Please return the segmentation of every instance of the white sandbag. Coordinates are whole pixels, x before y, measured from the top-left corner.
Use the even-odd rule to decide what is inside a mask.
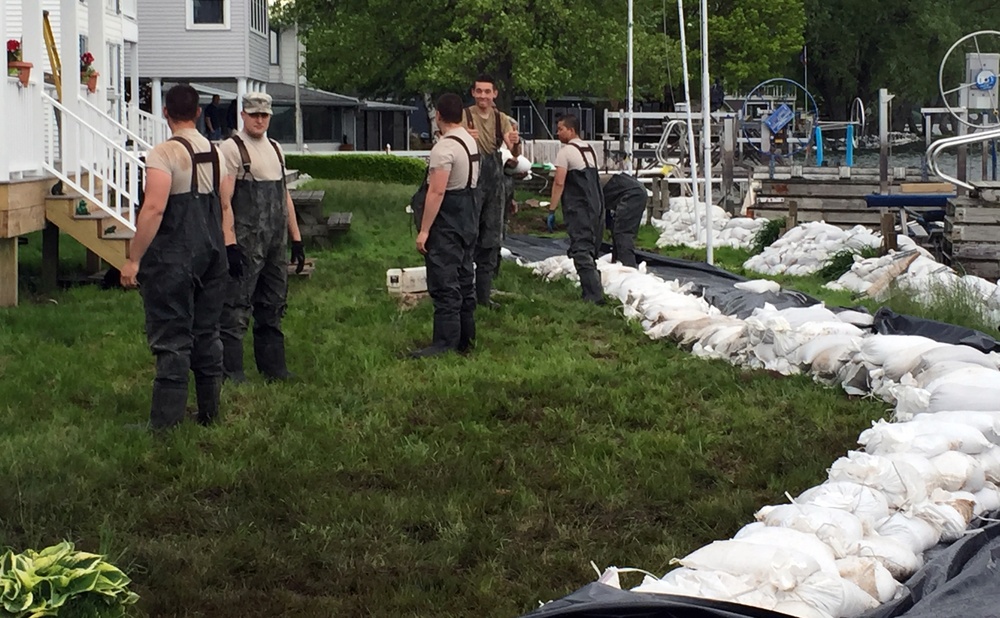
[[[831,508],[838,508],[854,514],[870,529],[874,529],[877,524],[889,516],[889,507],[886,497],[881,491],[850,482],[827,482],[808,490],[799,496],[796,502]]]
[[[898,508],[927,499],[927,494],[925,482],[918,471],[905,462],[892,460],[875,455],[854,451],[850,451],[846,457],[841,457],[834,462],[829,471],[829,480],[834,481],[845,481],[858,483],[881,491],[886,497],[891,507]]]
[[[908,548],[916,554],[921,554],[939,543],[941,534],[939,530],[923,519],[903,512],[897,512],[879,525],[877,531],[879,536],[896,540]]]
[[[744,281],[735,283],[733,287],[742,290],[758,294],[771,293],[778,293],[781,289],[780,284],[774,281],[765,279],[755,279],[757,280]]]
[[[922,558],[898,541],[885,537],[866,537],[859,542],[858,555],[862,557],[871,557],[877,559],[892,575],[897,581],[903,581],[911,575],[922,566]]]
[[[866,312],[851,310],[844,311],[840,311],[836,313],[837,318],[841,321],[861,327],[868,327],[872,325],[874,321],[874,316]]]
[[[979,453],[989,448],[991,444],[980,431],[970,426],[954,423],[915,420],[906,422],[892,423],[880,420],[873,422],[873,426],[860,434],[859,442],[869,454],[886,454],[896,452],[913,452],[932,457],[949,450],[955,450],[971,454]]]
[[[860,353],[863,360],[871,365],[881,367],[890,359],[898,360],[907,356],[915,358],[919,357],[919,352],[914,351],[928,349],[938,343],[926,337],[904,335],[884,335],[878,334],[867,338],[862,344]]]
[[[941,540],[945,542],[952,542],[962,537],[969,523],[974,515],[974,502],[955,497],[949,492],[942,490],[935,490],[930,500],[914,506],[911,510],[912,514],[926,521],[941,532]]]
[[[1000,484],[1000,446],[994,446],[989,449],[980,453],[975,456],[982,469],[983,469],[986,480],[996,484]]]
[[[932,349],[921,355],[920,361],[914,369],[914,374],[918,373],[945,362],[962,362],[997,369],[996,360],[989,355],[966,345],[949,345]]]
[[[1000,385],[1000,371],[973,364],[963,363],[955,363],[961,366],[931,381],[925,381],[921,384],[918,377],[918,384],[933,395],[937,389],[946,384],[967,386]]]
[[[894,599],[899,590],[903,587],[882,564],[882,563],[873,557],[852,556],[836,561],[841,577],[854,583],[881,603],[886,603]]]
[[[941,488],[950,492],[963,491],[976,492],[983,488],[986,480],[984,471],[976,457],[955,451],[949,451],[934,457],[930,460],[937,469],[941,482]]]
[[[744,542],[802,552],[810,556],[819,565],[821,570],[833,574],[839,574],[835,562],[836,558],[832,549],[814,534],[788,528],[763,525],[761,521],[750,525],[759,527],[745,527],[744,531],[734,538]]]
[[[928,457],[918,453],[906,452],[901,452],[882,455],[887,459],[894,462],[902,462],[916,470],[919,475],[923,480],[928,493],[933,490],[941,487],[943,482],[940,478],[937,468]]]
[[[924,354],[936,348],[947,346],[946,344],[931,340],[925,340],[907,348],[898,355],[887,358],[883,364],[884,375],[889,379],[897,382],[904,374],[909,373],[919,364]]]
[[[915,415],[913,420],[923,420],[938,421],[962,424],[974,427],[984,434],[985,438],[994,444],[1000,443],[1000,412],[970,411],[965,410],[961,411],[952,411],[928,412]]]
[[[795,362],[805,365],[811,365],[818,356],[833,348],[834,349],[857,351],[860,344],[861,338],[856,336],[835,334],[816,337],[802,343],[796,351]]]
[[[691,569],[721,571],[735,575],[747,575],[759,581],[773,586],[779,590],[790,590],[806,578],[820,569],[820,565],[806,553],[788,549],[756,544],[738,540],[714,541],[680,559],[670,561]]]
[[[768,609],[775,607],[776,600],[769,587],[760,585],[758,581],[746,575],[733,575],[722,571],[696,570],[682,567],[670,571],[661,580],[646,576],[641,584],[630,591],[634,592],[678,595],[732,602]]]
[[[1000,411],[1000,386],[969,386],[958,384],[945,384],[936,389],[929,401],[927,412],[962,410],[987,411]]]
[[[793,590],[777,594],[778,604],[797,601],[814,608],[828,615],[846,618],[852,618],[878,606],[878,601],[852,582],[840,577],[839,573],[831,574],[818,572],[808,577]]]
[[[983,488],[974,494],[976,501],[978,510],[984,513],[996,513],[1000,508],[1000,487],[991,482],[986,482]]]
[[[755,515],[757,520],[767,525],[788,528],[812,534],[828,545],[837,557],[843,557],[855,552],[857,543],[865,534],[862,520],[852,513],[842,509],[819,506],[812,504],[796,503],[784,505],[762,507]]]

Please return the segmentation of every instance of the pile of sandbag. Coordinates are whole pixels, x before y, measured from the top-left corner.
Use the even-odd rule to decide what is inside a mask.
[[[660,236],[656,243],[658,247],[676,246],[705,247],[707,242],[707,231],[704,202],[698,202],[692,197],[675,197],[670,199],[669,208],[660,218],[651,220],[652,225],[660,231]],[[757,233],[767,222],[766,218],[754,219],[742,217],[732,217],[724,210],[717,206],[712,206],[713,247],[750,248]]]
[[[761,253],[750,258],[744,264],[745,269],[763,274],[803,276],[812,274],[822,269],[826,262],[835,254],[844,250],[859,252],[866,248],[878,248],[881,244],[881,237],[861,225],[846,231],[821,221],[800,224],[786,233]]]
[[[1000,355],[914,336],[870,334],[871,315],[853,311],[834,312],[821,305],[779,309],[766,304],[745,319],[725,315],[700,297],[692,285],[663,280],[648,273],[609,262],[607,256],[598,261],[605,292],[621,301],[625,317],[639,321],[648,337],[673,341],[699,355],[724,359],[737,365],[766,368],[786,374],[803,373],[856,394],[874,393],[895,404],[895,422],[878,421],[858,437],[864,451],[852,451],[832,464],[827,481],[801,494],[789,504],[765,507],[732,539],[715,542],[675,561],[681,566],[660,578],[649,575],[635,591],[692,596],[734,602],[807,618],[851,618],[901,595],[901,583],[922,565],[924,552],[938,543],[954,541],[964,534],[973,518],[1000,508]],[[539,275],[550,279],[575,276],[570,259],[558,257],[528,265]],[[774,281],[750,281],[737,284],[749,292],[775,292]],[[600,581],[616,583],[617,577],[607,571]]]

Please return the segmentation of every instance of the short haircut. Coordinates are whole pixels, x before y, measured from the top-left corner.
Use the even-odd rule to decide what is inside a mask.
[[[473,88],[475,85],[475,83],[488,83],[492,85],[495,90],[497,86],[496,81],[493,76],[485,73],[481,73],[474,79]]]
[[[442,121],[452,124],[458,124],[462,122],[462,118],[464,106],[463,100],[459,95],[452,93],[447,93],[440,96],[436,103],[436,110],[440,113]]]
[[[558,122],[561,122],[568,129],[570,129],[579,134],[579,123],[578,119],[575,115],[571,114],[567,114],[559,118]]]
[[[196,90],[188,84],[178,84],[168,90],[164,98],[164,101],[168,116],[175,121],[192,121],[196,119],[199,108],[199,96]]]

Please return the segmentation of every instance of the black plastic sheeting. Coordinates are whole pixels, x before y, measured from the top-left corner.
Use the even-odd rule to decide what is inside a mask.
[[[547,604],[521,618],[739,618],[789,618],[784,614],[748,606],[719,601],[680,596],[630,592],[596,582],[586,586],[567,596]]]
[[[668,257],[644,251],[636,251],[637,262],[646,262],[646,271],[667,280],[677,280],[683,283],[693,283],[708,302],[726,314],[736,316],[742,319],[750,316],[754,310],[768,303],[779,309],[791,307],[804,307],[819,304],[818,300],[796,291],[784,290],[777,293],[754,293],[732,287],[748,279],[706,263]],[[516,256],[526,261],[540,261],[557,255],[566,256],[569,244],[566,238],[543,238],[521,235],[508,235],[504,241],[504,246]],[[610,253],[611,247],[604,243],[601,248],[603,253]]]
[[[1000,352],[1000,342],[981,331],[927,319],[896,313],[886,307],[882,307],[875,313],[873,328],[878,334],[898,334],[922,336],[943,343],[969,346],[986,353],[993,351]]]

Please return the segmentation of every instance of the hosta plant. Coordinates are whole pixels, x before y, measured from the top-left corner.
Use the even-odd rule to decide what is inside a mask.
[[[38,552],[30,549],[18,555],[9,550],[0,557],[0,617],[25,618],[39,618],[45,616],[66,616],[96,618],[125,616],[127,607],[138,601],[138,595],[128,590],[129,579],[121,570],[104,560],[103,556],[75,550],[72,543],[64,542]]]

